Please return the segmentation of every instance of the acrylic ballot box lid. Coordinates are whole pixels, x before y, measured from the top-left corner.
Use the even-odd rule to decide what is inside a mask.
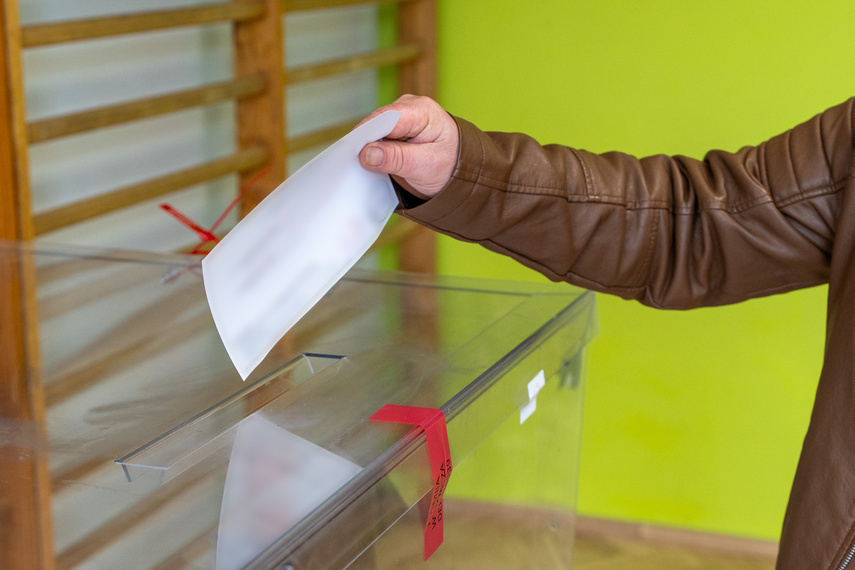
[[[445,500],[467,495],[466,465],[480,463],[475,450],[503,424],[520,424],[520,410],[532,404],[528,384],[541,373],[547,388],[576,393],[558,416],[569,472],[576,466],[581,415],[581,354],[597,329],[593,294],[564,285],[530,284],[352,270],[277,346],[245,383],[241,381],[225,352],[209,313],[196,257],[26,246],[0,242],[3,393],[0,421],[0,525],[0,566],[52,563],[61,568],[221,567],[298,568],[383,567],[371,547],[408,517],[418,519],[419,503],[432,490],[425,432],[416,426],[370,421],[370,416],[387,404],[439,409],[444,413],[454,471]],[[517,456],[493,459],[489,470],[502,480],[504,469],[534,481]],[[570,472],[554,505],[537,504],[573,512],[576,473]],[[508,490],[505,499],[525,503],[528,491]],[[421,553],[420,535],[410,533],[406,548]],[[454,488],[458,471],[462,487]]]

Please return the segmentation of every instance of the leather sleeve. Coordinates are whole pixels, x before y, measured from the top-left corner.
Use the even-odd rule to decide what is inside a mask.
[[[653,156],[640,159],[621,153],[596,154],[557,145],[542,146],[524,134],[484,133],[470,123],[456,118],[461,138],[458,163],[450,182],[438,195],[411,208],[401,207],[399,213],[438,231],[509,256],[549,277],[663,308],[681,308],[725,304],[826,282],[846,180],[853,175],[853,99],[755,147],[745,147],[737,152],[711,151],[702,161],[680,156]]]

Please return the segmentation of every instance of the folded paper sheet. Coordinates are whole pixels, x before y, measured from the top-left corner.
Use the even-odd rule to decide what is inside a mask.
[[[346,135],[286,180],[230,231],[202,262],[205,289],[215,324],[232,361],[243,379],[249,375],[287,331],[297,323],[368,249],[377,238],[397,204],[397,198],[388,176],[367,171],[359,165],[358,154],[364,145],[389,135],[400,116],[399,112],[387,111]]]

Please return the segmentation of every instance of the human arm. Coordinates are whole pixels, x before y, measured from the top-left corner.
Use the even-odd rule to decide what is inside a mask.
[[[767,142],[732,153],[712,150],[702,161],[683,157],[654,156],[640,159],[621,153],[596,154],[557,145],[543,146],[521,134],[485,133],[465,121],[456,119],[460,136],[457,162],[446,185],[428,201],[399,213],[445,234],[506,254],[552,278],[665,308],[687,308],[728,303],[826,282],[841,202],[847,180],[852,176],[853,134],[853,103],[852,99]]]

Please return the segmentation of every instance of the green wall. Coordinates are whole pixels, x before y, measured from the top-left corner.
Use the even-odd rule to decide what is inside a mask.
[[[596,151],[621,150],[636,154],[677,153],[700,157],[710,148],[734,149],[758,143],[855,94],[854,38],[855,4],[850,0],[806,3],[792,0],[647,1],[559,0],[440,0],[440,100],[448,110],[490,130],[520,130],[546,143],[561,143]],[[823,341],[825,288],[819,288],[727,307],[686,312],[659,312],[606,296],[599,296],[601,331],[590,352],[579,500],[581,514],[771,539],[777,538],[821,363]],[[472,245],[443,239],[440,244],[440,271],[453,274],[543,280],[533,272]]]

